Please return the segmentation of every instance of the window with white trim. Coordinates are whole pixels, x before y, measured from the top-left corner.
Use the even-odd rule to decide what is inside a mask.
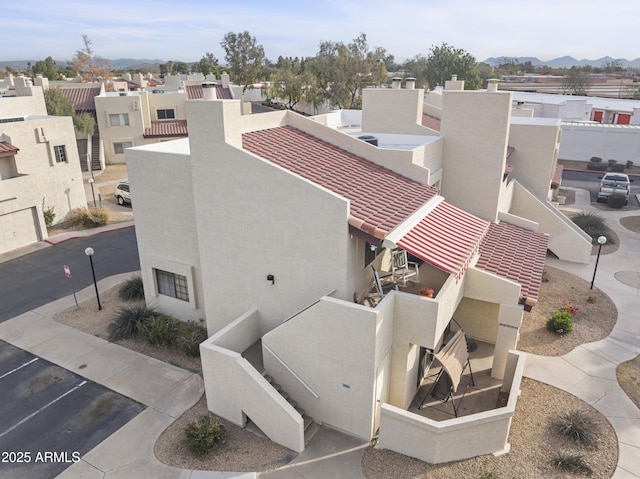
[[[167,296],[189,302],[189,295],[187,277],[185,276],[165,271],[159,269],[155,269],[156,280],[158,289],[158,293]]]
[[[54,146],[54,150],[55,158],[57,163],[64,163],[68,162],[65,145],[57,145],[59,146]]]
[[[126,142],[114,142],[113,145],[114,154],[124,154],[126,148],[129,148],[133,146],[132,142],[128,141]]]
[[[110,126],[129,126],[129,117],[128,113],[122,113],[120,114],[109,114],[109,122]]]
[[[157,112],[157,116],[158,120],[170,120],[175,119],[175,110],[173,109],[158,109]]]

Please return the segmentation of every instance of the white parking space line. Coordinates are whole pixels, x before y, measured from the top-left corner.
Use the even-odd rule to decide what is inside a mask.
[[[0,438],[3,437],[41,412],[65,397],[78,389],[87,383],[86,379],[73,388],[58,397],[39,409],[23,419],[13,426],[6,430],[0,434]]]
[[[8,372],[0,376],[0,379],[2,379],[7,376],[25,367],[38,360],[39,358],[35,357],[37,358],[35,358]]]

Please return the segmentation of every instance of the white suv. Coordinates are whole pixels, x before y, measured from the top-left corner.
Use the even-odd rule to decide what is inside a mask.
[[[128,181],[122,181],[117,184],[115,188],[115,196],[119,205],[123,205],[126,203],[131,203],[130,186]]]
[[[597,195],[597,201],[599,202],[602,200],[607,201],[607,198],[612,194],[616,193],[623,194],[626,199],[625,204],[627,203],[630,193],[630,180],[628,174],[618,173],[606,173],[601,179],[600,186]]]

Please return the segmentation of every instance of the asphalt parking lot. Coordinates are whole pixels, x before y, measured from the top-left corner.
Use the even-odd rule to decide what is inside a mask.
[[[55,477],[102,441],[145,409],[145,406],[5,342],[0,340],[0,469],[0,479],[14,478],[47,479]]]

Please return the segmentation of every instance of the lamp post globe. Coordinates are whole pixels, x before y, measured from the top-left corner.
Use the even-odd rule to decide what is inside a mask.
[[[91,268],[94,285],[96,294],[97,301],[99,310],[102,310],[101,302],[100,301],[95,272],[94,266],[93,264],[92,257],[94,253],[94,249],[91,247],[87,247],[85,250],[85,254],[89,257]]]
[[[593,277],[591,282],[590,289],[593,289],[593,287],[596,275],[599,259],[602,247],[607,242],[607,238],[604,236],[600,236],[597,238],[598,248],[597,257],[595,263]]]

